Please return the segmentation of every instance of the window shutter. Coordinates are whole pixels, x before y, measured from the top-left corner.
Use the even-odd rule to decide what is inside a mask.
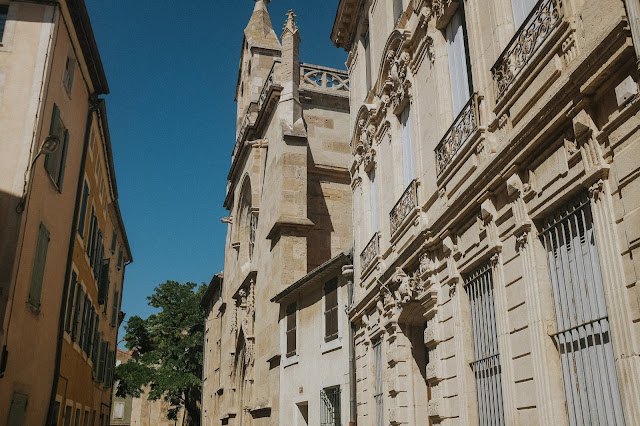
[[[82,301],[84,296],[84,292],[81,286],[79,284],[77,288],[75,309],[73,330],[72,331],[72,339],[75,343],[79,336],[81,325],[81,321]]]
[[[371,233],[373,234],[378,231],[377,224],[377,195],[375,177],[376,179],[376,172],[375,168],[368,173],[370,184],[370,207]]]
[[[94,377],[97,377],[98,365],[100,346],[99,322],[99,316],[97,312],[96,314],[94,328],[93,345],[91,358],[93,362],[94,366]]]
[[[89,257],[91,252],[91,247],[93,243],[94,217],[94,207],[92,207],[91,210],[91,214],[89,224],[89,230],[87,235],[88,237],[86,248],[86,252]]]
[[[26,409],[28,400],[28,396],[23,394],[18,393],[14,393],[10,408],[7,422],[7,426],[23,426],[24,422],[24,418],[26,413]]]
[[[88,295],[85,294],[83,302],[83,309],[81,326],[79,343],[80,349],[84,348],[85,340],[86,340],[88,315],[90,314],[89,310],[89,306],[90,302],[89,303]]]
[[[95,317],[95,311],[93,307],[89,303],[89,313],[87,316],[88,319],[87,324],[86,338],[84,340],[84,345],[83,349],[86,355],[90,357],[91,348],[93,341],[92,337]]]
[[[464,13],[461,3],[446,28],[447,49],[451,84],[453,111],[454,117],[457,117],[469,99],[471,94],[471,88],[469,82],[469,75],[467,51],[465,36],[464,19]]]
[[[80,236],[84,238],[84,230],[86,222],[87,205],[88,203],[89,189],[88,184],[85,179],[84,185],[82,201],[81,205],[79,221],[78,226],[78,232]]]
[[[112,310],[111,327],[115,327],[117,323],[118,311],[119,311],[118,307],[119,303],[119,291],[115,290],[114,291],[112,306]]]
[[[118,253],[117,266],[118,270],[120,270],[122,268],[123,264],[123,250],[124,249],[120,248]]]
[[[109,350],[107,352],[105,368],[105,387],[110,388],[111,386],[111,382],[113,367],[113,352]]]
[[[338,305],[337,282],[337,277],[325,283],[325,341],[330,341],[336,339],[338,336]]]
[[[106,360],[108,352],[108,342],[102,341],[101,342],[100,355],[98,364],[98,381],[103,383],[105,379],[105,372]]]
[[[513,12],[514,19],[514,23],[516,31],[520,28],[526,19],[537,3],[537,0],[511,0]]]
[[[69,140],[69,131],[65,129],[63,138],[61,142],[63,144],[57,149],[61,150],[60,156],[59,170],[56,179],[59,191],[62,192],[64,177],[65,168],[67,152]]]
[[[71,330],[71,323],[72,315],[74,307],[74,298],[76,287],[77,279],[77,275],[75,271],[72,271],[71,279],[68,294],[68,298],[66,310],[65,329],[68,334]]]
[[[61,146],[63,142],[60,136],[61,128],[60,111],[58,106],[55,103],[53,106],[52,117],[50,127],[49,135],[60,137],[60,144]],[[46,154],[45,161],[45,168],[52,177],[56,176],[56,170],[58,163],[58,157],[61,147],[59,146],[57,150],[51,153]]]
[[[108,301],[108,296],[110,281],[109,273],[110,259],[104,259],[102,263],[102,269],[100,275],[99,284],[99,288],[98,303],[101,305],[106,305]]]
[[[41,301],[41,295],[48,249],[48,245],[50,240],[50,236],[49,232],[41,222],[39,229],[38,237],[36,245],[35,255],[30,287],[29,302],[34,307],[39,308]]]
[[[292,356],[296,354],[296,317],[297,307],[295,302],[287,307],[286,311],[287,315],[286,326],[286,356],[288,357]]]
[[[407,187],[412,182],[415,177],[414,166],[412,138],[412,127],[410,105],[406,106],[401,115],[402,135],[403,161],[403,170],[404,186]]]
[[[113,231],[112,235],[111,252],[113,255],[115,252],[117,243],[117,239],[118,235],[116,231]]]

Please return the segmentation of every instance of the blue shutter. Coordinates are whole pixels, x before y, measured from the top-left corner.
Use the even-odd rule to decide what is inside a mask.
[[[40,307],[42,287],[48,249],[48,245],[50,240],[50,236],[49,232],[41,222],[39,229],[31,280],[29,299],[29,303],[36,308]]]

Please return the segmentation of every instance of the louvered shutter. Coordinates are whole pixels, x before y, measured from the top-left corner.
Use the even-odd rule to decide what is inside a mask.
[[[69,289],[68,293],[68,297],[66,310],[65,327],[66,332],[69,333],[71,330],[71,321],[74,308],[74,298],[76,289],[77,279],[77,275],[75,271],[72,271]]]
[[[86,222],[87,207],[88,203],[89,189],[87,181],[84,182],[83,195],[81,205],[79,221],[78,226],[78,232],[81,237],[84,238],[84,230]]]
[[[108,354],[108,342],[102,341],[101,344],[99,363],[98,370],[98,381],[102,383],[104,382],[105,378],[106,359]]]
[[[446,36],[450,78],[452,96],[453,114],[456,118],[469,99],[471,94],[466,41],[465,36],[463,4],[461,2],[456,12],[452,17],[446,28]]]
[[[82,317],[80,330],[79,345],[81,349],[84,347],[87,331],[87,322],[89,313],[89,307],[90,303],[87,295],[85,294],[83,302]]]
[[[56,177],[57,185],[60,192],[62,192],[66,162],[67,153],[69,141],[69,131],[65,129],[63,138],[61,142],[61,146],[57,149],[61,150],[60,155],[60,159],[58,169],[58,173]]]
[[[112,310],[111,325],[113,327],[115,327],[117,323],[119,299],[119,291],[115,290],[114,290],[112,306]]]
[[[58,137],[60,145],[55,151],[51,153],[47,153],[45,159],[45,168],[49,174],[51,176],[55,179],[57,175],[59,163],[58,164],[59,155],[63,142],[61,132],[62,132],[61,125],[60,114],[60,110],[58,106],[54,103],[53,108],[51,121],[49,135]]]
[[[86,248],[86,252],[89,257],[91,254],[91,250],[93,242],[93,237],[94,237],[93,233],[94,229],[94,213],[95,211],[93,206],[91,209],[91,214],[89,224],[89,230],[87,235],[88,237]]]
[[[334,278],[326,283],[324,288],[325,294],[325,341],[330,341],[336,339],[338,336],[338,303],[337,282],[337,278]]]
[[[40,308],[43,281],[50,236],[49,232],[41,222],[39,229],[37,240],[30,287],[29,298],[29,303],[36,308]]]
[[[297,307],[295,303],[288,306],[286,310],[287,315],[286,316],[286,356],[288,357],[292,356],[296,354],[296,319]]]
[[[414,164],[414,157],[412,139],[412,126],[410,106],[406,106],[401,115],[402,138],[403,158],[403,169],[404,187],[408,187],[415,177]]]
[[[13,396],[8,415],[7,426],[23,426],[25,417],[28,400],[28,396],[20,393],[14,393]]]
[[[100,346],[99,319],[100,321],[99,315],[96,311],[96,314],[94,328],[94,332],[92,350],[91,358],[94,365],[94,377],[97,377],[98,366]]]
[[[81,327],[82,303],[84,296],[84,292],[81,286],[78,285],[76,296],[76,300],[74,318],[74,322],[72,332],[72,339],[75,343],[78,340]]]

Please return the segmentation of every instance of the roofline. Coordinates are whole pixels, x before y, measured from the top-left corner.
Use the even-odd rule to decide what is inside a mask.
[[[347,261],[351,261],[351,253],[347,251],[344,251],[317,267],[300,279],[269,300],[272,302],[279,303],[293,292],[326,270],[330,267],[340,263],[340,261]]]
[[[206,309],[210,302],[216,289],[222,285],[223,279],[223,272],[214,275],[211,280],[207,289],[201,300],[200,305],[203,309]]]
[[[109,183],[112,191],[114,208],[121,232],[121,237],[127,252],[127,258],[129,262],[133,261],[131,250],[120,208],[118,199],[119,197],[117,186],[111,141],[108,120],[105,100],[101,98],[98,101],[99,112],[104,139],[105,151],[108,165]]]
[[[87,9],[84,0],[67,0],[66,3],[76,33],[93,86],[95,95],[108,95],[110,91],[103,65]]]

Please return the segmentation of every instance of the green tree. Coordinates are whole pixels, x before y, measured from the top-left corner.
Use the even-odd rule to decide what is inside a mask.
[[[146,320],[136,316],[131,317],[125,326],[125,335],[126,347],[133,352],[133,359],[116,367],[115,378],[119,381],[116,395],[139,397],[142,393],[144,387],[149,386],[149,399],[154,400],[163,398],[170,403],[169,419],[175,420],[180,407],[185,409],[185,426],[200,426],[200,412],[202,365],[203,361],[204,313],[199,304],[206,289],[205,285],[198,286],[190,282],[183,284],[173,281],[168,281],[154,288],[154,293],[147,298],[150,306],[158,309],[158,313],[150,315]]]

